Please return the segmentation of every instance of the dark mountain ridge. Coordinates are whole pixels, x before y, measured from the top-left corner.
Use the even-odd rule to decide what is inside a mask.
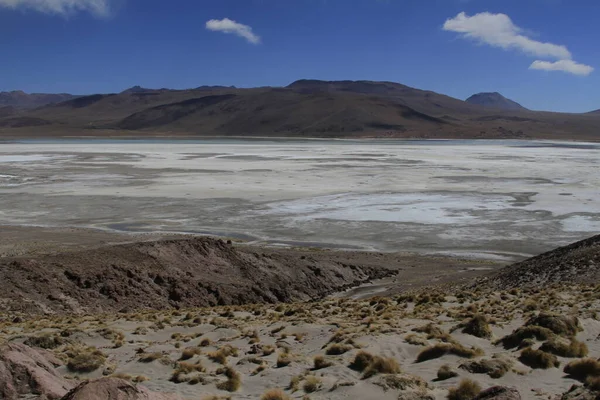
[[[285,87],[265,87],[244,89],[220,86],[203,86],[189,90],[149,89],[136,86],[117,94],[96,94],[69,99],[65,101],[21,112],[16,122],[14,114],[0,116],[0,134],[6,136],[40,135],[45,136],[117,134],[136,135],[261,136],[328,137],[451,138],[479,138],[600,140],[600,114],[569,114],[536,112],[523,109],[492,108],[392,82],[298,80]],[[34,126],[36,131],[27,131]]]

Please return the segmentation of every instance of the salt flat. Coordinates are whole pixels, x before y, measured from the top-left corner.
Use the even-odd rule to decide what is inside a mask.
[[[97,140],[3,142],[0,146],[0,219],[3,224],[89,227],[140,232],[163,231],[215,234],[274,244],[303,244],[388,251],[411,251],[504,259],[516,258],[538,253],[600,232],[600,145],[587,143],[492,141],[394,141],[200,140],[196,141],[156,140],[125,141]]]

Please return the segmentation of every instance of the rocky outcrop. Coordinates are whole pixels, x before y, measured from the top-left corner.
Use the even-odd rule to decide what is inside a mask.
[[[521,397],[519,393],[516,389],[507,387],[499,386],[495,386],[481,392],[474,400],[521,400]]]
[[[102,378],[97,380],[83,382],[66,394],[61,400],[180,400],[183,398],[174,394],[163,394],[152,392],[146,388],[118,378]]]
[[[567,283],[594,283],[600,281],[600,234],[587,239],[553,250],[501,269],[498,273],[479,281],[475,286],[497,289],[502,289],[532,287],[545,287],[550,284]]]
[[[73,385],[55,372],[55,368],[63,363],[50,353],[43,350],[33,349],[23,344],[11,343],[0,347],[0,398],[8,400],[15,400],[24,395],[37,395],[44,399],[52,400],[61,398]]]

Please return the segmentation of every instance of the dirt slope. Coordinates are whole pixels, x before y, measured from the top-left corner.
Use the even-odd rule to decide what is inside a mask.
[[[143,308],[161,308],[255,303],[319,299],[331,292],[375,278],[386,277],[392,272],[385,268],[368,265],[352,265],[331,259],[322,259],[317,262],[309,253],[304,256],[276,252],[259,252],[255,249],[239,247],[211,238],[194,238],[113,245],[94,249],[29,258],[0,258],[0,302],[5,310],[35,312],[98,312],[128,310]]]

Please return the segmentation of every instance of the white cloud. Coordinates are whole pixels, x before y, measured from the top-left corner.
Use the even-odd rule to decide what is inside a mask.
[[[88,12],[97,16],[108,16],[110,11],[109,0],[0,0],[0,8],[19,9],[29,9],[50,14],[67,15],[81,11]]]
[[[245,38],[249,42],[253,44],[258,44],[261,40],[259,36],[253,33],[252,29],[250,26],[239,23],[228,18],[226,18],[219,20],[213,19],[206,22],[206,29],[213,31],[217,31],[230,34],[234,34],[241,37]]]
[[[536,60],[531,64],[529,68],[535,70],[560,71],[570,73],[576,75],[586,76],[593,72],[594,68],[590,66],[583,64],[578,63],[571,60],[561,60],[554,62]]]
[[[484,12],[469,16],[462,11],[456,17],[447,19],[443,26],[444,30],[460,33],[465,38],[475,40],[485,44],[504,49],[515,49],[529,55],[559,60],[554,62],[537,60],[532,63],[529,68],[535,70],[560,71],[576,75],[586,76],[595,71],[593,67],[573,61],[571,53],[566,46],[534,40],[525,35],[524,30],[513,23],[509,16],[501,13],[495,14]]]
[[[532,55],[538,56],[549,57],[557,59],[571,59],[571,54],[565,46],[541,42],[531,39],[523,34],[523,30],[514,24],[509,16],[500,13],[496,14],[485,12],[469,16],[462,12],[455,17],[447,20],[444,24],[443,29],[447,31],[451,31],[461,33],[464,37],[480,41],[489,45],[506,49],[513,48]]]

